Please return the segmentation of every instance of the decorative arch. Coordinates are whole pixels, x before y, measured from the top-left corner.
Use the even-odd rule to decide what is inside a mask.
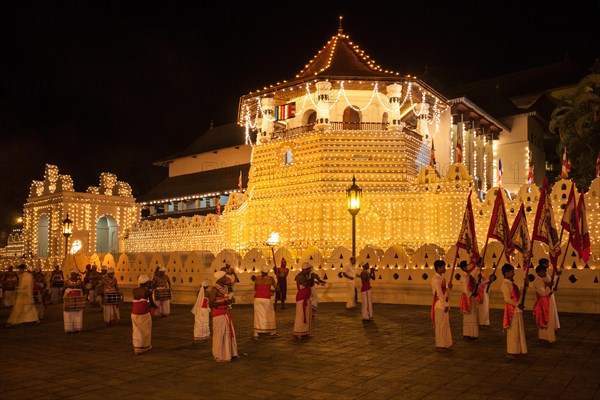
[[[115,219],[109,215],[103,215],[98,220],[96,227],[96,253],[118,253],[119,248],[118,243],[119,236],[118,229],[118,225]]]
[[[37,232],[37,258],[44,258],[48,257],[49,233],[49,218],[47,214],[41,214],[38,221]]]
[[[360,129],[360,125],[361,119],[360,113],[350,106],[349,106],[344,109],[343,116],[343,129],[348,130],[356,130]]]
[[[305,125],[311,125],[316,123],[317,121],[317,113],[315,110],[309,109],[303,115],[302,124]]]

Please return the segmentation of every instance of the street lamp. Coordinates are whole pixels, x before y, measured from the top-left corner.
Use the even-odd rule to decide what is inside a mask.
[[[68,240],[72,233],[73,226],[73,222],[69,217],[68,213],[67,212],[66,218],[63,222],[63,228],[62,232],[65,237],[65,257],[67,256],[68,252]]]
[[[278,232],[273,232],[269,238],[266,242],[267,245],[271,248],[273,257],[274,266],[277,267],[274,250],[274,247],[278,245],[279,243],[279,236]]]
[[[356,255],[356,216],[360,210],[360,205],[362,194],[362,190],[356,183],[355,176],[353,176],[353,182],[351,186],[347,189],[348,210],[352,216],[352,256],[355,257]]]

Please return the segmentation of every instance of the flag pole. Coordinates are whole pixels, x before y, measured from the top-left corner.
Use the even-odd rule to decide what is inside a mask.
[[[565,249],[565,253],[559,267],[561,271],[564,269],[564,264],[571,242],[571,233],[569,233],[569,237],[568,239],[567,246]],[[557,287],[560,279],[560,275],[558,275],[557,279],[554,285],[553,291],[557,291]],[[551,282],[554,282],[554,276],[556,275],[556,271],[554,271],[552,277]]]
[[[524,305],[525,298],[527,287],[529,286],[527,282],[528,278],[528,273],[529,265],[530,265],[533,254],[533,248],[534,240],[532,239],[530,246],[530,248],[528,254],[528,258],[524,261],[524,269],[525,273],[524,276],[524,280],[522,294],[521,305],[525,306]],[[525,267],[526,265],[527,267],[526,269]]]
[[[449,306],[449,300],[451,292],[452,287],[452,283],[454,275],[454,273],[459,252],[459,248],[460,247],[456,246],[456,251],[454,259],[453,264],[451,271],[451,275],[449,285],[448,294],[446,297],[446,301],[448,304]]]
[[[497,261],[499,262],[495,264],[493,268],[493,272],[490,276],[490,281],[486,289],[486,293],[489,293],[490,288],[491,284],[495,279],[492,280],[491,278],[492,276],[496,277],[496,273],[498,265],[499,265],[500,261]],[[500,254],[500,258],[499,256],[498,260],[501,260],[506,248],[504,247],[501,253]]]

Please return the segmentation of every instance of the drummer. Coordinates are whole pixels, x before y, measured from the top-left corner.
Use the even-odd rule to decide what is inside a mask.
[[[57,303],[61,302],[61,290],[64,285],[64,278],[63,271],[61,270],[59,265],[56,265],[51,273],[50,280],[50,304]]]
[[[70,278],[64,282],[64,299],[63,297],[64,309],[63,313],[64,321],[64,327],[65,333],[77,333],[82,330],[83,314],[83,308],[85,305],[85,298],[83,294],[83,282],[80,277],[80,273],[76,270],[72,270]]]
[[[154,294],[155,299],[158,309],[156,313],[157,316],[167,317],[170,313],[171,286],[171,282],[169,278],[166,274],[166,270],[164,267],[160,267],[153,280],[155,289]]]
[[[118,284],[113,267],[107,269],[107,273],[100,281],[100,289],[103,295],[103,299],[102,304],[104,320],[107,326],[118,323],[120,316],[119,305],[122,300],[122,294],[119,290]]]

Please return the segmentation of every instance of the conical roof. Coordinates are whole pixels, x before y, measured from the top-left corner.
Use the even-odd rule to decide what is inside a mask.
[[[389,77],[398,75],[396,72],[384,70],[360,48],[350,40],[349,36],[340,32],[331,38],[327,43],[313,58],[295,78],[300,79],[315,77],[340,78],[355,77],[359,78],[372,77]]]

